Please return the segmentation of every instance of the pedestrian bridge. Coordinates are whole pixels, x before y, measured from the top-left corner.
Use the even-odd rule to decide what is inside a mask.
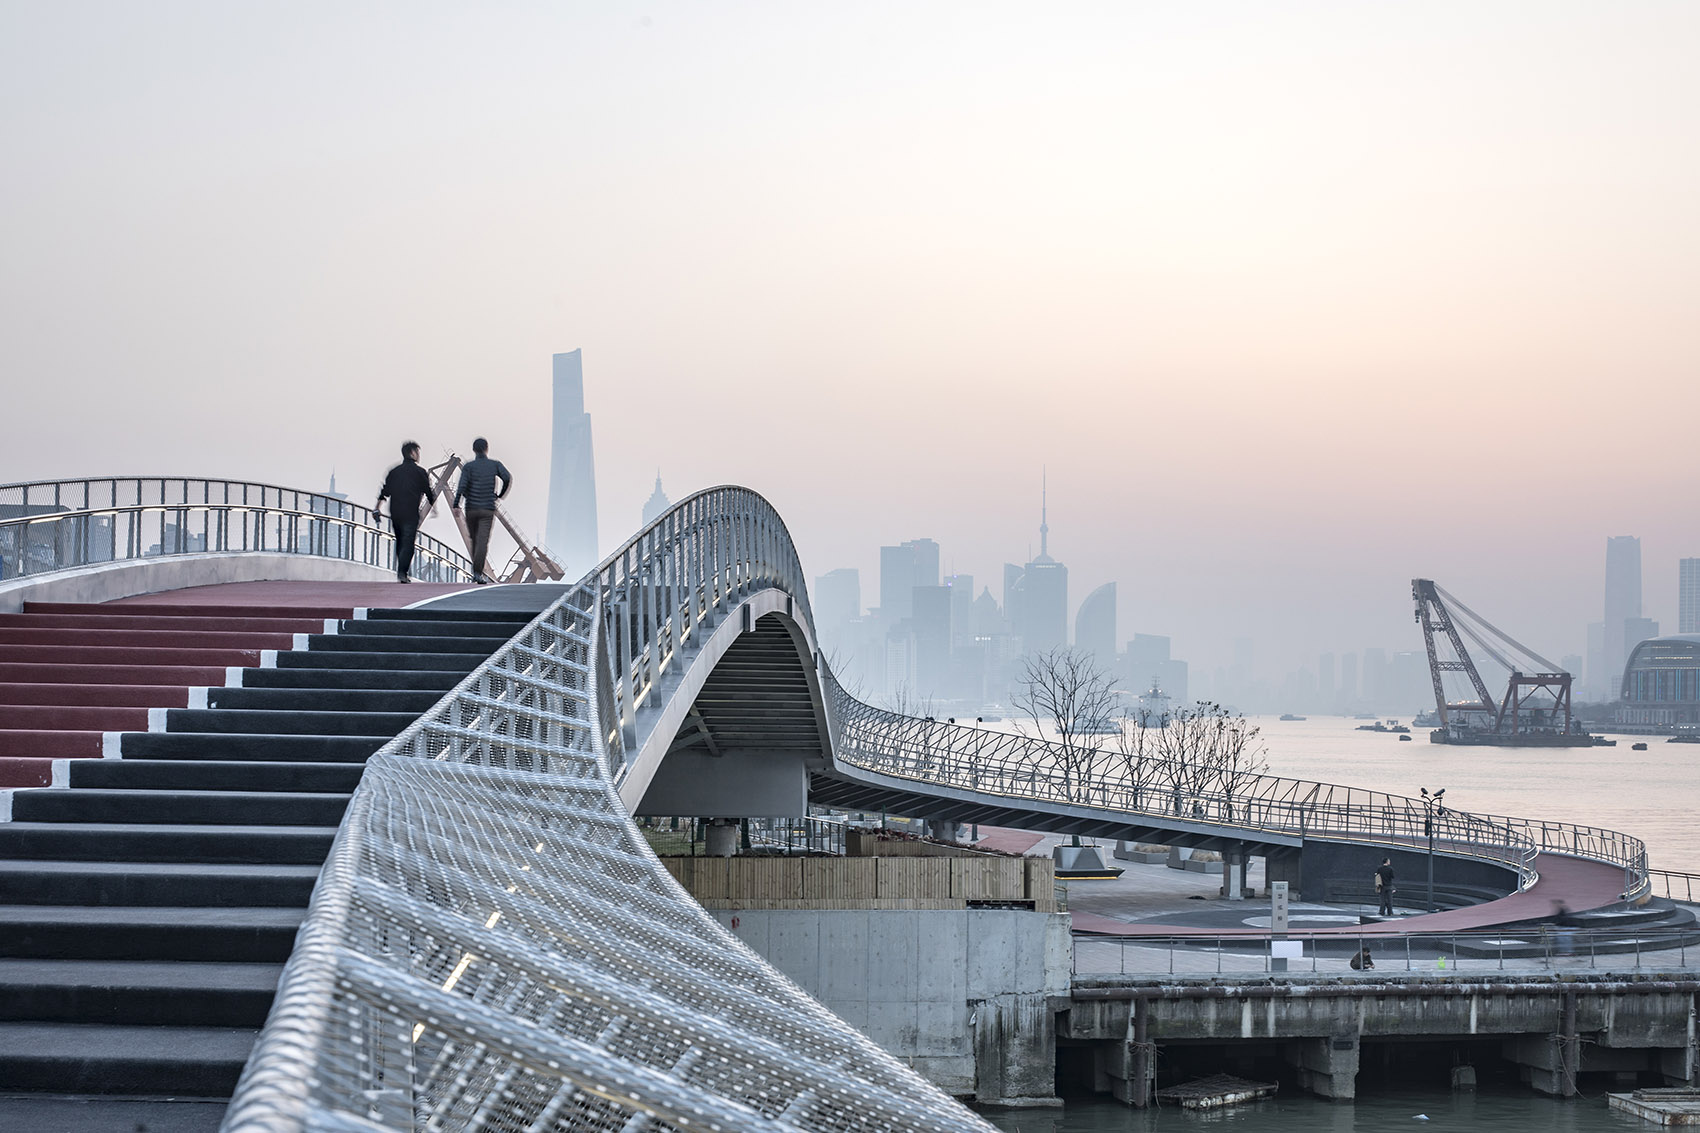
[[[753,490],[721,486],[684,499],[575,584],[526,587],[535,616],[369,758],[331,845],[276,997],[224,1121],[230,1130],[549,1129],[955,1129],[987,1127],[785,980],[689,899],[656,860],[632,820],[633,813],[800,814],[807,803],[1278,855],[1317,846],[1410,847],[1426,840],[1422,802],[1377,792],[1266,776],[1224,784],[1168,764],[1129,766],[1108,755],[1072,775],[1043,740],[892,714],[858,700],[838,684],[817,649],[802,568],[781,516]],[[379,578],[389,571],[387,538],[369,512],[319,497],[169,489],[108,497],[63,485],[0,489],[0,601],[89,599],[231,578]],[[1433,820],[1439,852],[1504,872],[1509,890],[1525,891],[1538,880],[1542,854],[1559,854],[1618,871],[1625,894],[1646,892],[1647,856],[1638,840],[1610,831],[1448,811]],[[433,596],[422,609],[467,619],[512,599],[483,588]],[[451,549],[425,543],[415,577],[463,581],[467,567]]]

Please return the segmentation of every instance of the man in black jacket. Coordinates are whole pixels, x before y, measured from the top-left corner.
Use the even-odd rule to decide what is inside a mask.
[[[1393,916],[1394,872],[1389,856],[1376,870],[1375,875],[1380,902],[1379,914],[1385,916]]]
[[[380,491],[373,515],[379,515],[383,501],[387,498],[391,501],[391,518],[395,537],[397,580],[403,583],[411,583],[409,572],[414,553],[424,500],[435,501],[428,474],[419,464],[420,445],[408,440],[401,447],[403,462],[390,470]]]
[[[465,519],[472,541],[472,559],[475,583],[482,584],[492,581],[484,572],[490,534],[496,517],[496,501],[505,497],[511,488],[513,478],[503,464],[487,456],[488,441],[480,436],[473,443],[475,459],[463,466],[452,506],[459,510],[465,500]],[[502,483],[499,492],[496,486],[499,479]]]

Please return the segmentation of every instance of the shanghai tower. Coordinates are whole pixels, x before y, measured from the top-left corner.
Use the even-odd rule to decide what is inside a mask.
[[[564,569],[568,580],[576,580],[598,564],[599,560],[591,418],[584,410],[582,361],[580,349],[553,355],[553,415],[550,476],[545,545]]]

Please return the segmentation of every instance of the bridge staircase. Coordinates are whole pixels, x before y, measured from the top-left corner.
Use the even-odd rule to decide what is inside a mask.
[[[407,609],[301,607],[122,604],[34,606],[0,619],[0,784],[25,787],[0,794],[12,821],[0,823],[0,1093],[0,1128],[47,1128],[70,1112],[83,1113],[89,1128],[129,1127],[147,1115],[145,1098],[228,1098],[266,1015],[322,863],[368,757],[434,703],[531,618],[526,612]]]

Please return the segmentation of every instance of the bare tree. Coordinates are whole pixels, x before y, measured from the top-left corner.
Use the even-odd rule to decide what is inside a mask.
[[[1212,786],[1223,798],[1225,818],[1232,819],[1234,802],[1242,790],[1268,771],[1267,748],[1260,739],[1260,728],[1249,723],[1243,715],[1229,712],[1218,704],[1211,704],[1212,718],[1209,777]]]
[[[1047,730],[1053,733],[1058,769],[1063,775],[1066,796],[1072,799],[1078,796],[1100,752],[1088,737],[1111,717],[1116,702],[1112,676],[1098,666],[1091,653],[1061,647],[1025,657],[1020,691],[1015,696],[1017,706],[1032,718],[1040,737],[1048,740]]]
[[[1159,757],[1154,776],[1169,791],[1171,814],[1203,814],[1203,796],[1217,796],[1222,800],[1223,818],[1232,818],[1235,797],[1268,769],[1265,747],[1258,738],[1260,730],[1241,716],[1214,702],[1201,701],[1165,715],[1152,727],[1138,729],[1151,734],[1138,739]]]
[[[1158,780],[1161,757],[1158,751],[1157,733],[1167,721],[1167,714],[1155,719],[1142,712],[1124,714],[1116,740],[1117,754],[1121,775],[1131,794],[1132,809],[1150,808],[1154,802],[1150,797],[1150,790]]]

